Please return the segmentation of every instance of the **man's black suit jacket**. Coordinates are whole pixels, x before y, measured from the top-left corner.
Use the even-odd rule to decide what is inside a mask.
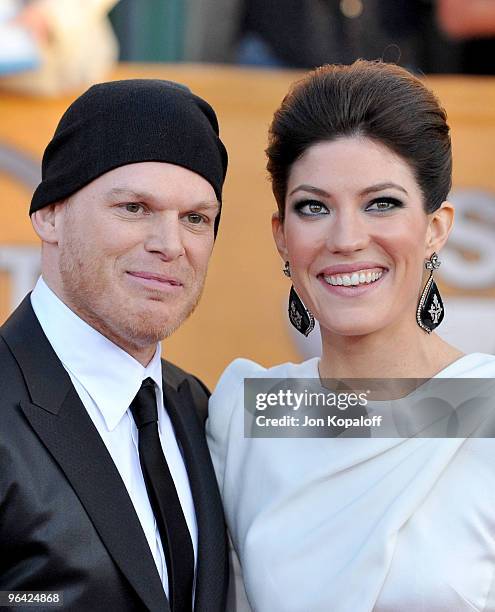
[[[124,484],[103,442],[79,398],[68,375],[45,336],[33,310],[28,296],[0,330],[0,590],[51,590],[63,592],[64,609],[85,612],[104,609],[108,612],[137,610],[168,611],[169,605],[146,539]],[[205,419],[208,395],[197,379],[165,361],[163,371],[165,402],[183,453],[195,506],[198,528],[198,551],[195,611],[214,612],[224,610],[227,579],[226,543],[222,506],[199,414]]]

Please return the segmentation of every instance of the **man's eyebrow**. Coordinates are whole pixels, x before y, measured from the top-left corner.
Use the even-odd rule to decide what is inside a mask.
[[[191,206],[195,209],[208,210],[218,210],[220,209],[220,205],[218,201],[214,200],[212,201],[201,201]]]
[[[154,199],[151,193],[146,192],[136,191],[130,188],[120,188],[116,187],[118,188],[113,188],[108,191],[108,195],[111,196],[130,198],[130,199],[139,201],[144,200]]]
[[[155,195],[145,191],[137,191],[131,188],[121,188],[118,187],[108,190],[108,196],[113,197],[124,198],[139,202],[144,201],[154,201],[157,199]],[[191,204],[191,208],[206,210],[218,210],[220,207],[220,203],[216,200],[207,200],[203,201],[199,201],[196,203]]]

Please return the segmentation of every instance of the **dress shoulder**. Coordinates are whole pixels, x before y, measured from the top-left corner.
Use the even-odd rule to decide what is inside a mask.
[[[217,439],[223,438],[226,433],[235,408],[243,398],[243,387],[244,379],[256,376],[264,373],[267,370],[257,363],[247,359],[239,358],[229,364],[222,374],[210,398],[209,403],[207,429],[209,438]]]
[[[226,459],[233,416],[237,408],[243,404],[243,388],[244,378],[249,377],[256,373],[263,372],[264,368],[252,361],[242,358],[238,358],[231,363],[222,374],[209,400],[208,417],[206,424],[206,430],[207,440],[221,494],[223,490]]]
[[[495,355],[482,353],[471,353],[463,356],[448,366],[436,376],[440,378],[491,378],[495,377]]]
[[[214,391],[209,400],[208,419],[206,425],[207,440],[221,491],[222,490],[224,477],[225,461],[230,445],[237,448],[239,444],[239,438],[242,434],[244,421],[243,417],[244,401],[244,379],[249,378],[298,378],[318,376],[317,358],[298,364],[286,363],[275,366],[268,369],[253,361],[239,357],[227,367],[221,376]]]
[[[262,366],[251,360],[243,358],[237,358],[229,364],[222,374],[215,388],[212,396],[218,397],[220,399],[226,394],[231,397],[232,391],[236,388],[239,390],[245,378],[253,377],[257,375],[261,375],[268,370]]]
[[[255,362],[244,358],[238,358],[229,364],[222,374],[210,399],[209,410],[209,415],[211,422],[211,427],[217,427],[220,422],[224,424],[228,421],[238,401],[243,399],[243,387],[244,379],[249,378],[309,378],[318,376],[318,359],[316,358],[297,364],[287,362],[270,368],[266,368]]]

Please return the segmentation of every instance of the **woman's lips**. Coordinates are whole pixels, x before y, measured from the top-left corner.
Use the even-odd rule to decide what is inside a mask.
[[[330,276],[330,275],[341,274],[352,274],[352,273],[364,270],[377,271],[386,271],[389,269],[378,262],[368,261],[361,261],[352,263],[338,264],[332,265],[320,270],[319,274]]]
[[[168,292],[173,291],[177,291],[183,288],[183,283],[177,278],[155,273],[145,272],[140,271],[136,272],[132,271],[128,271],[127,274],[135,281],[146,287]]]

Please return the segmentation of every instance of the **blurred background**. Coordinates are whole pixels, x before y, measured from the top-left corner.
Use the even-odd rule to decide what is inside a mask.
[[[109,79],[145,77],[171,79],[184,83],[215,106],[230,160],[220,229],[202,302],[190,320],[162,346],[164,356],[203,378],[212,387],[226,364],[239,355],[267,364],[306,358],[319,352],[315,331],[305,342],[291,332],[286,315],[286,301],[290,286],[272,242],[270,220],[275,205],[266,175],[264,151],[271,117],[291,84],[307,69],[325,63],[349,63],[358,57],[395,62],[422,76],[446,108],[452,130],[454,157],[454,183],[451,198],[457,206],[456,226],[448,247],[442,253],[439,277],[447,315],[438,332],[465,351],[495,352],[495,170],[492,159],[495,140],[495,0],[141,0],[0,0],[0,187],[1,193],[0,254],[0,323],[32,287],[39,273],[39,245],[27,215],[32,191],[39,182],[41,155],[67,105],[92,83]]]

